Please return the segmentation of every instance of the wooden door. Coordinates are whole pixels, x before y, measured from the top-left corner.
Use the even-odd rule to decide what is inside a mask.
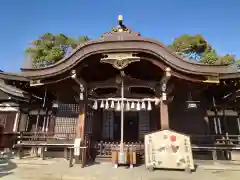
[[[124,112],[124,141],[127,142],[137,141],[138,139],[138,112],[133,112],[134,111],[130,112]],[[119,141],[120,141],[121,137],[121,116],[120,112],[115,112],[114,123],[114,140]]]

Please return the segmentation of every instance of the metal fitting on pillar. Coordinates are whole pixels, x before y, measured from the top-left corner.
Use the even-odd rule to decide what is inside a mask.
[[[79,83],[80,89],[80,100],[84,100],[84,87],[80,80],[78,79],[80,78],[77,78],[76,70],[72,70],[71,73],[71,78],[75,80],[78,85]]]
[[[160,84],[163,85],[163,84],[167,84],[167,83],[171,76],[171,70],[169,67],[165,69],[165,71],[164,75],[161,80]]]
[[[165,73],[161,80],[161,88],[162,96],[162,100],[165,101],[167,100],[167,92],[166,94],[167,88],[167,84],[171,76],[171,68],[167,67],[165,70]]]
[[[165,70],[165,74],[167,78],[168,76],[170,79],[171,75],[171,68],[167,67]]]
[[[80,84],[80,100],[84,100],[84,88],[82,84]]]
[[[165,101],[167,100],[167,95],[164,91],[162,94],[162,100]]]

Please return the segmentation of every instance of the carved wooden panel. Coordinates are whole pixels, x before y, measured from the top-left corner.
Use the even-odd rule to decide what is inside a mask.
[[[101,57],[101,62],[103,63],[107,63],[112,64],[113,67],[120,70],[125,68],[126,67],[131,63],[135,62],[140,61],[140,58],[135,55],[136,54],[130,53],[107,53],[109,54],[104,54],[102,59]]]

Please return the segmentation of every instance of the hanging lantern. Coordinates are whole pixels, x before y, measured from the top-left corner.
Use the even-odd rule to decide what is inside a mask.
[[[108,109],[109,108],[109,104],[107,100],[106,99],[105,109]]]
[[[152,109],[151,101],[148,101],[148,105],[147,110],[149,111],[153,110]]]
[[[121,106],[119,100],[117,103],[116,111],[120,111],[121,110]]]
[[[111,106],[109,107],[114,108],[114,101],[111,101]]]
[[[126,111],[130,111],[130,104],[127,100],[126,107]]]
[[[94,104],[92,108],[96,110],[97,110],[98,106],[98,102],[96,101],[94,101]]]
[[[200,101],[195,101],[192,99],[192,95],[190,91],[188,98],[188,101],[186,101],[187,105],[188,110],[189,109],[193,109],[197,108]]]
[[[104,103],[102,99],[100,106],[100,108],[104,108]]]
[[[138,101],[136,106],[136,110],[140,111],[140,102]]]
[[[141,109],[146,109],[146,106],[144,100],[141,105]]]
[[[192,109],[197,108],[197,106],[196,102],[192,101],[187,101],[187,108],[189,109],[191,109],[194,108]]]
[[[131,107],[131,109],[134,109],[135,108],[135,104],[132,100]]]

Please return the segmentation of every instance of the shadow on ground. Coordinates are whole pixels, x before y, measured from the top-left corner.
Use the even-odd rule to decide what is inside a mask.
[[[11,157],[12,159],[11,155],[10,155],[7,153],[1,153],[0,158],[0,178],[1,178],[7,175],[12,174],[11,170],[15,169],[16,167],[17,169],[17,165],[11,161]]]

